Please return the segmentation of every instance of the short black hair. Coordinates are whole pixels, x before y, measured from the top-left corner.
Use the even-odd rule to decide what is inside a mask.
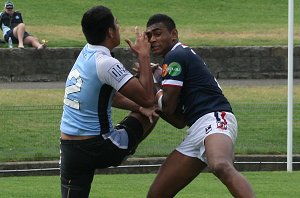
[[[114,22],[114,17],[110,9],[104,6],[95,6],[85,12],[82,18],[81,22],[82,30],[88,43],[92,44],[93,45],[98,45],[102,43],[105,39],[109,28],[111,28],[115,29]]]
[[[147,23],[147,27],[148,27],[156,23],[162,23],[166,26],[169,31],[170,31],[176,28],[176,26],[174,20],[170,17],[168,15],[162,14],[158,13],[160,14],[156,14],[150,17]]]

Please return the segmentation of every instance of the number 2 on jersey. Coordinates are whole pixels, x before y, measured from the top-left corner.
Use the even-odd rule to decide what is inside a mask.
[[[81,89],[82,83],[82,79],[81,79],[79,71],[76,69],[75,69],[71,71],[68,76],[68,80],[71,81],[74,77],[76,81],[74,84],[66,87],[65,90],[64,100],[64,104],[71,107],[71,108],[78,109],[80,108],[80,104],[78,100],[68,98],[69,95],[80,91]]]

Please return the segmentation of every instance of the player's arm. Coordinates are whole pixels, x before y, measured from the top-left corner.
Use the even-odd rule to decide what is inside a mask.
[[[121,93],[117,92],[116,92],[113,98],[112,102],[112,106],[117,108],[131,111],[135,112],[139,112],[139,108],[142,107],[131,100],[122,95]]]
[[[161,111],[158,111],[159,116],[164,120],[173,126],[179,129],[181,129],[185,127],[186,125],[185,119],[180,106],[178,106],[175,111],[174,114],[170,115],[167,116],[166,114]]]
[[[156,95],[156,98],[158,102],[158,105],[161,110],[160,117],[177,128],[183,128],[186,126],[186,122],[181,108],[179,105],[179,98],[181,90],[181,87],[173,86],[163,86],[163,90],[158,92]]]
[[[156,106],[145,108],[137,104],[131,100],[122,95],[121,93],[117,92],[116,92],[113,98],[112,102],[112,106],[118,108],[131,111],[140,113],[149,118],[150,123],[152,123],[155,117],[159,117],[159,116],[156,112],[157,108]]]
[[[131,49],[137,56],[140,69],[140,74],[139,78],[132,78],[118,91],[123,95],[141,106],[146,107],[150,107],[154,105],[153,82],[152,70],[150,66],[150,45],[147,38],[145,34],[140,35],[137,32],[136,43],[134,44],[128,40],[127,41]]]

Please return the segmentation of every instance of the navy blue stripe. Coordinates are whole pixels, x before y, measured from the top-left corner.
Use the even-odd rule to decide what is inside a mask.
[[[214,115],[217,121],[221,121],[220,120],[218,113],[219,112],[214,112]]]
[[[109,121],[107,112],[107,108],[109,103],[110,96],[112,92],[113,88],[111,86],[107,85],[103,85],[101,88],[99,95],[98,110],[99,120],[101,128],[100,134],[104,134],[109,132]]]

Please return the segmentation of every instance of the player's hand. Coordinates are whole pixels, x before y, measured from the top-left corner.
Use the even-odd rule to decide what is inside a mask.
[[[158,65],[160,64],[153,64],[152,66],[151,64],[153,76],[156,82],[156,84],[157,84],[161,85],[162,83],[162,68]]]
[[[153,73],[158,69],[161,70],[162,69],[159,65],[158,63],[150,63],[150,66],[152,70],[152,74]],[[138,74],[139,70],[140,67],[138,62],[135,62],[134,64],[133,71],[137,72]]]
[[[150,49],[151,45],[148,41],[148,39],[144,31],[141,35],[139,32],[139,29],[136,27],[135,26],[135,31],[136,39],[135,43],[128,39],[125,40],[131,49],[137,56],[142,55],[150,56]]]
[[[158,107],[156,106],[152,106],[154,107],[143,108],[145,107],[140,107],[139,109],[140,113],[149,118],[150,123],[153,123],[153,119],[158,118],[156,117],[160,117],[159,116],[156,111],[157,111]]]

